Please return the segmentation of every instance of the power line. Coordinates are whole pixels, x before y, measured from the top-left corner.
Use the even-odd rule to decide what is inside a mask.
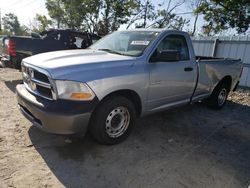
[[[5,12],[9,11],[11,8],[11,11],[15,10],[15,12],[20,10],[24,7],[26,7],[36,2],[35,0],[32,0],[27,3],[25,4],[20,4],[20,3],[16,5],[22,5],[20,6],[12,8],[14,7],[12,6],[10,6],[5,9]],[[19,10],[16,10],[17,9]]]
[[[23,3],[18,0],[14,1],[14,2],[10,4],[5,6],[5,7],[1,7],[5,9],[6,6],[7,7],[12,7],[19,4],[20,3],[21,3]],[[8,9],[9,8],[7,8],[7,9]],[[18,2],[19,2],[19,3],[18,3]]]

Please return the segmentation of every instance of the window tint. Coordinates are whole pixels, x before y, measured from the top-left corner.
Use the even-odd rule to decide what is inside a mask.
[[[184,36],[176,35],[168,35],[167,37],[162,40],[157,49],[157,53],[158,52],[165,50],[172,50],[179,51],[180,53],[180,60],[188,60],[190,59],[189,54],[189,52],[186,40]]]

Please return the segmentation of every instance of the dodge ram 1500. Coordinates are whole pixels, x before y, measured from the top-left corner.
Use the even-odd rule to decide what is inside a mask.
[[[17,85],[16,90],[18,103],[21,111],[35,126],[50,133],[64,134],[85,133],[88,129],[97,141],[107,144],[115,144],[124,140],[129,134],[134,126],[136,117],[146,115],[178,106],[192,103],[198,101],[206,100],[207,104],[214,109],[220,109],[225,105],[229,92],[234,90],[239,82],[242,70],[242,60],[234,59],[203,57],[196,57],[193,48],[191,40],[187,33],[178,31],[161,29],[140,29],[138,30],[117,31],[103,38],[86,50],[70,50],[45,53],[26,58],[22,62],[23,84]]]

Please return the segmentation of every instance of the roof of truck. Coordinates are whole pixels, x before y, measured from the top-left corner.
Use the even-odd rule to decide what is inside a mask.
[[[167,29],[161,28],[138,28],[134,29],[122,30],[123,31],[146,31],[159,32],[164,31]]]
[[[180,33],[187,33],[182,31],[170,29],[164,28],[137,28],[135,29],[121,30],[122,31],[142,31],[157,32],[172,31]]]

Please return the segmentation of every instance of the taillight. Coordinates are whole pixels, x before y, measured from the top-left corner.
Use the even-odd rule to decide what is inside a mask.
[[[8,54],[11,56],[16,56],[15,42],[11,39],[9,39],[8,48]]]

